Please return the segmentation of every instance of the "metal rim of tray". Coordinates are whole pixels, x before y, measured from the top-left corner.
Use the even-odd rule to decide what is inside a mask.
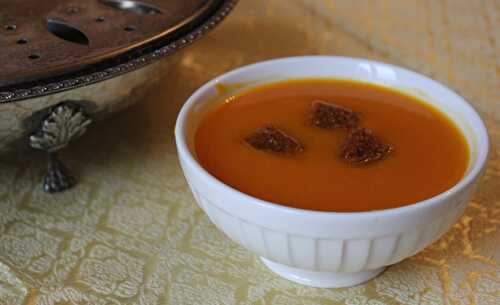
[[[45,80],[29,82],[0,88],[0,104],[13,102],[51,94],[89,85],[109,79],[127,73],[145,66],[161,58],[171,54],[201,38],[207,32],[211,30],[219,24],[230,12],[239,0],[224,0],[213,12],[208,18],[190,26],[180,36],[172,41],[172,37],[164,37],[164,38],[120,56],[119,64],[107,64],[100,63],[95,66],[105,66],[102,68],[91,67],[86,69]]]

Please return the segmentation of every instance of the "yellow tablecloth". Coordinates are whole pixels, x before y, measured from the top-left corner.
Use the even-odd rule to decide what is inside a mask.
[[[93,126],[84,137],[63,153],[63,157],[78,174],[80,182],[75,189],[61,194],[47,195],[42,192],[39,183],[45,169],[44,157],[39,154],[0,156],[0,305],[34,304],[52,305],[69,304],[107,305],[112,304],[288,304],[344,304],[349,305],[416,304],[489,305],[500,304],[500,52],[500,3],[495,0],[350,1],[346,0],[242,0],[232,15],[217,29],[201,41],[173,57],[175,64],[154,91],[140,103],[111,120]],[[279,278],[264,267],[255,256],[232,242],[216,229],[196,205],[185,183],[178,165],[173,137],[173,125],[179,108],[192,91],[216,75],[242,65],[266,59],[301,54],[331,54],[372,58],[408,67],[434,77],[460,92],[479,110],[487,123],[492,141],[491,158],[483,181],[461,220],[442,238],[419,254],[391,267],[378,278],[364,285],[343,289],[318,289],[301,286]]]

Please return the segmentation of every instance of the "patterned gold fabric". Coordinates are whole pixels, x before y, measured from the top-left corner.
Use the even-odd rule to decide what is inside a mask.
[[[0,305],[121,304],[236,304],[283,305],[344,304],[348,305],[417,304],[489,305],[500,304],[500,32],[500,5],[496,0],[351,1],[345,0],[242,0],[234,12],[221,27],[193,46],[174,56],[176,63],[144,101],[116,117],[91,127],[87,134],[62,154],[81,181],[75,189],[61,194],[45,195],[39,184],[45,169],[45,158],[37,152],[0,157]],[[318,289],[301,286],[279,278],[264,267],[255,256],[232,242],[216,229],[196,205],[185,183],[178,165],[173,137],[173,127],[177,111],[192,91],[211,78],[235,67],[265,59],[302,54],[331,54],[373,58],[408,67],[427,74],[447,84],[468,98],[487,122],[492,142],[491,156],[484,179],[461,220],[442,238],[419,254],[391,267],[379,277],[367,284],[345,289]]]

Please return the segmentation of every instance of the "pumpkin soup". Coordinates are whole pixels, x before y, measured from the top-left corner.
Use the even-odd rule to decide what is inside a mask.
[[[351,81],[316,79],[308,79],[276,83],[252,89],[228,99],[213,111],[207,113],[198,126],[195,137],[195,149],[198,160],[207,171],[226,184],[242,192],[261,199],[286,206],[310,210],[344,212],[368,211],[393,208],[411,204],[434,196],[448,189],[458,182],[465,172],[468,164],[469,152],[465,139],[456,126],[442,113],[426,103],[408,95],[379,86]]]

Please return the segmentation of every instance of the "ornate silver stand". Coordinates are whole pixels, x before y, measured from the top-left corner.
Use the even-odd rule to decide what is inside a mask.
[[[58,158],[57,152],[68,145],[70,141],[74,140],[84,134],[88,126],[92,121],[85,113],[83,108],[77,101],[64,101],[52,107],[48,110],[47,114],[42,120],[36,132],[30,136],[29,141],[31,147],[45,151],[48,155],[48,171],[43,180],[43,188],[45,192],[50,193],[60,192],[69,189],[74,185],[76,181],[69,171]]]

